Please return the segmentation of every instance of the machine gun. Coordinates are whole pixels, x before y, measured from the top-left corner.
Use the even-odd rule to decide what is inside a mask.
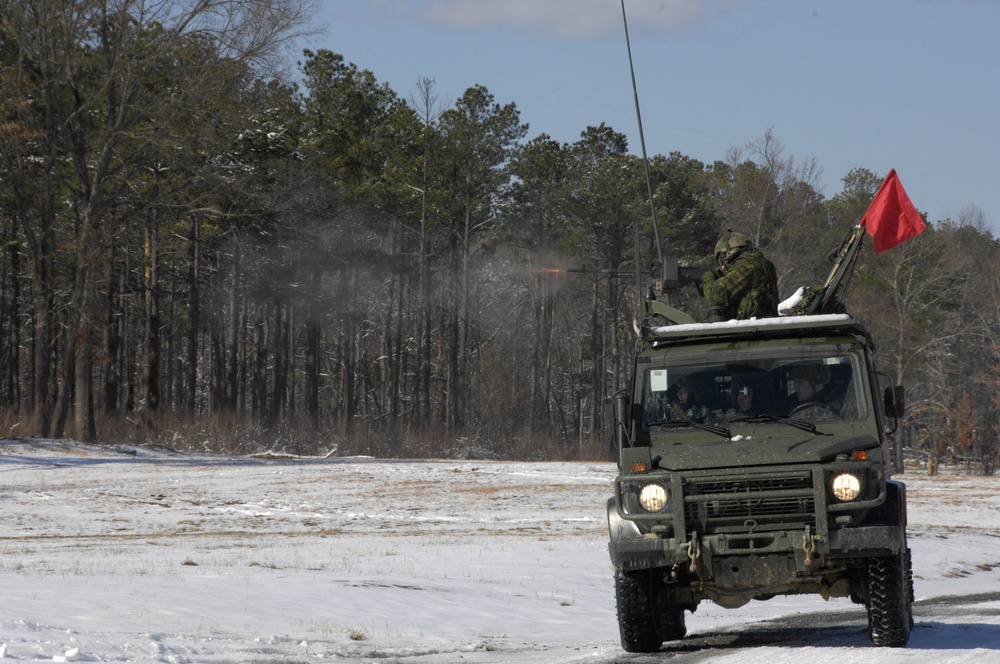
[[[659,299],[660,294],[666,297],[687,286],[698,286],[706,268],[698,266],[680,266],[676,257],[665,257],[660,264],[652,264],[649,272],[652,276],[642,303],[642,327],[647,328],[652,325],[654,316],[658,316],[673,324],[688,324],[697,322],[691,315]],[[639,293],[643,292],[641,285],[641,275],[637,272],[636,277]]]
[[[670,305],[661,298],[666,299],[688,286],[698,286],[706,268],[702,266],[681,266],[676,257],[665,257],[661,263],[651,263],[646,271],[637,266],[635,270],[608,268],[542,268],[542,272],[568,274],[592,274],[605,276],[610,279],[618,277],[634,277],[641,297],[641,326],[647,328],[653,326],[655,317],[660,317],[670,324],[684,324],[697,322],[691,315]],[[642,285],[645,278],[646,286]]]

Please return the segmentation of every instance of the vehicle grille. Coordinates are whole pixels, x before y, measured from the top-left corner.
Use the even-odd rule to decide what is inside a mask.
[[[780,526],[815,524],[815,504],[811,472],[804,471],[799,473],[779,476],[728,478],[688,478],[684,480],[684,513],[688,531],[693,527],[703,533],[750,532],[767,530],[769,526]]]

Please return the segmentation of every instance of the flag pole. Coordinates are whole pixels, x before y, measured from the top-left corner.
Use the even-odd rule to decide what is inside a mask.
[[[826,310],[835,297],[847,284],[851,275],[865,237],[865,227],[859,222],[849,233],[840,247],[832,269],[823,287],[823,295],[817,313],[830,313]]]

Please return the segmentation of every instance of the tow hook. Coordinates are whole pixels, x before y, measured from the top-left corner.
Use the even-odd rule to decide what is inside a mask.
[[[805,553],[805,563],[807,566],[813,564],[817,550],[815,543],[820,540],[820,536],[811,534],[809,526],[806,526],[803,538],[803,549]]]
[[[697,573],[697,561],[701,554],[696,531],[693,531],[689,542],[681,546],[686,546],[688,556],[691,562],[690,563],[689,570],[692,574]]]

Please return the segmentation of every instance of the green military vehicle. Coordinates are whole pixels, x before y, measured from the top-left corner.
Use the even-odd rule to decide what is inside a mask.
[[[623,649],[630,652],[652,652],[686,634],[685,615],[706,598],[728,609],[779,595],[818,594],[825,598],[846,597],[866,607],[871,640],[878,646],[901,647],[907,643],[912,625],[912,575],[906,537],[906,486],[890,479],[886,433],[891,433],[902,408],[902,390],[874,369],[874,345],[863,324],[846,314],[804,315],[702,324],[654,299],[646,299],[646,322],[640,330],[631,388],[616,394],[613,405],[619,470],[608,505],[609,549],[614,568],[618,618]],[[652,325],[657,313],[671,324]]]

